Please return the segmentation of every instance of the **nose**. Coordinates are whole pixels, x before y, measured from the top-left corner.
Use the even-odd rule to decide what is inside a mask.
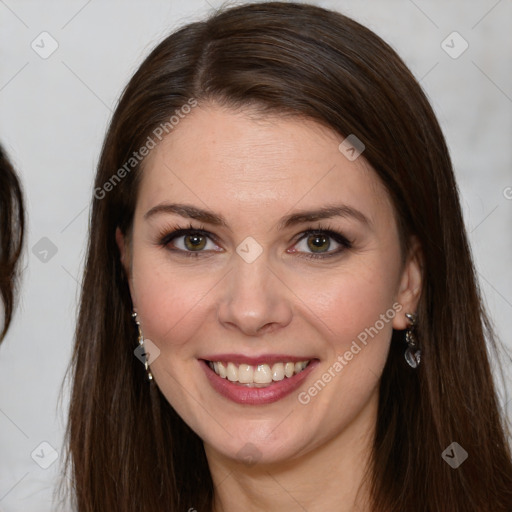
[[[237,329],[247,336],[257,336],[273,332],[288,325],[292,318],[292,304],[290,298],[292,294],[284,281],[269,265],[264,251],[255,261],[248,263],[238,255],[234,257],[233,266],[225,279],[225,283],[218,310],[218,318],[221,324],[230,329]]]

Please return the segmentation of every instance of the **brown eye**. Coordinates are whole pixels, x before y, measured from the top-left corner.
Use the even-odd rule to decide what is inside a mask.
[[[324,252],[328,250],[330,246],[330,242],[328,237],[324,235],[319,235],[316,234],[308,236],[307,241],[308,248],[312,250],[312,252]]]
[[[336,231],[329,229],[317,229],[305,232],[302,237],[294,246],[298,249],[294,252],[302,253],[299,256],[309,258],[326,258],[339,255],[352,247],[352,243],[344,236]],[[332,246],[333,240],[335,245],[334,249],[330,250]]]
[[[174,230],[170,232],[160,234],[158,245],[165,248],[174,253],[186,256],[199,256],[203,253],[207,254],[212,250],[216,251],[220,248],[213,242],[214,236],[205,230],[191,227],[187,229],[176,226]]]
[[[206,237],[202,235],[198,234],[187,235],[183,236],[185,247],[189,250],[193,251],[198,250],[202,250],[206,245]]]

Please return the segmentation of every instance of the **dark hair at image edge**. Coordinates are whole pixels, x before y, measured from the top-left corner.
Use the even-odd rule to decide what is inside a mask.
[[[395,210],[406,256],[412,235],[421,243],[424,283],[418,309],[417,337],[422,348],[422,364],[414,371],[405,364],[403,332],[394,330],[389,357],[382,376],[372,464],[367,468],[374,512],[436,511],[509,512],[512,508],[512,467],[507,425],[500,414],[487,349],[498,347],[482,305],[447,147],[436,118],[420,86],[394,51],[371,31],[343,15],[306,4],[280,3],[257,3],[220,11],[205,21],[190,24],[169,36],[150,53],[128,84],[115,111],[102,150],[95,185],[99,189],[144,144],[153,131],[193,97],[202,105],[210,102],[233,108],[252,106],[264,113],[293,115],[315,119],[342,135],[355,134],[366,145],[364,156],[386,186]],[[141,167],[131,172],[101,199],[93,198],[89,239],[72,366],[73,383],[68,424],[69,464],[77,508],[80,512],[182,510],[211,511],[214,488],[200,438],[180,419],[155,385],[146,381],[144,367],[132,353],[138,344],[128,286],[115,240],[116,227],[130,233]],[[455,440],[470,454],[467,460],[455,471],[442,459],[441,452]]]
[[[20,268],[19,266],[23,245],[25,222],[24,204],[22,188],[16,173],[3,148],[0,145],[0,293],[3,304],[3,317],[0,323],[0,343],[6,334],[11,322],[14,310]]]

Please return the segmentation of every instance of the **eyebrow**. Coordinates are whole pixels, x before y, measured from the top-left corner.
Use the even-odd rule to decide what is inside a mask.
[[[321,208],[310,210],[300,210],[284,217],[280,221],[277,229],[282,230],[298,224],[336,217],[353,218],[368,227],[372,228],[372,222],[360,211],[350,206],[341,204],[342,205],[328,205]],[[229,226],[225,218],[221,215],[208,210],[199,208],[189,204],[171,203],[163,203],[153,207],[145,213],[144,218],[148,219],[160,214],[176,214],[182,217],[193,219],[216,226],[221,226],[229,229]]]

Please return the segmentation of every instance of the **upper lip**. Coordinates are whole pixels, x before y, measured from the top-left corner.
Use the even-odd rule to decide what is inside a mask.
[[[296,356],[280,354],[262,354],[258,356],[249,356],[241,354],[229,354],[226,353],[222,354],[208,355],[200,358],[204,360],[215,362],[231,362],[235,364],[245,364],[255,366],[259,364],[272,364],[282,362],[296,362],[309,361],[316,358],[308,356]]]

